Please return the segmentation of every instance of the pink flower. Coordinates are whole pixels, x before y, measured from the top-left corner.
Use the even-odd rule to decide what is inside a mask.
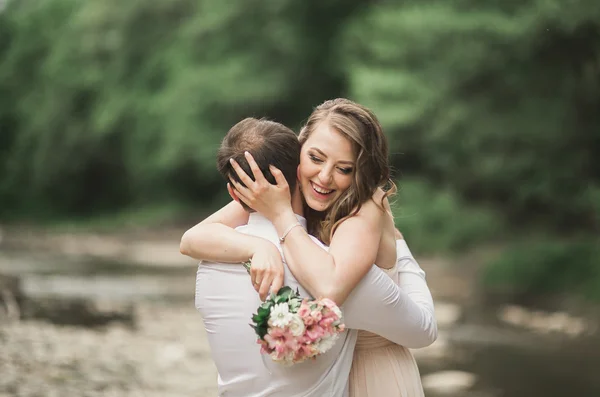
[[[303,301],[301,304],[300,308],[298,310],[297,314],[302,317],[307,317],[310,313],[310,308],[306,301]]]
[[[327,318],[331,318],[334,320],[339,320],[340,318],[338,314],[334,311],[329,309],[325,309],[323,316]]]
[[[301,345],[297,351],[296,350],[296,355],[295,359],[298,360],[311,357],[315,354],[315,352],[314,348],[310,345]]]
[[[277,327],[269,327],[268,331],[268,335],[275,338],[280,338],[284,336],[286,332],[286,330],[285,328]]]
[[[329,310],[326,311],[330,312],[330,311],[334,313],[340,321],[342,317],[342,313],[338,306],[332,300],[325,298],[321,300],[322,304]]]
[[[319,301],[323,304],[323,305],[329,309],[333,309],[333,308],[337,307],[336,303],[330,299],[328,298],[324,298]]]
[[[261,347],[261,354],[269,354],[271,350],[269,347],[269,343],[261,339],[258,339],[257,342]]]
[[[320,321],[322,319],[322,315],[321,311],[317,310],[313,310],[310,314],[310,317],[316,322]]]
[[[264,341],[266,342],[268,351],[275,352],[277,358],[281,359],[291,351],[295,351],[298,347],[298,341],[287,327],[286,328],[274,327],[270,327],[266,336],[265,334]]]
[[[313,342],[321,338],[325,335],[325,330],[317,324],[316,324],[307,328],[305,335],[309,338],[311,342]]]
[[[324,328],[324,329],[328,329],[332,327],[332,325],[336,320],[336,318],[329,316],[327,317],[325,317],[319,321],[318,325]]]
[[[291,365],[295,363],[302,362],[310,358],[314,359],[319,355],[329,350],[334,344],[338,337],[338,333],[344,330],[342,322],[342,314],[338,306],[330,299],[311,300],[303,299],[296,313],[290,313],[296,322],[285,325],[270,323],[266,334],[263,339],[256,340],[261,347],[261,354],[267,354],[275,361],[283,365]]]

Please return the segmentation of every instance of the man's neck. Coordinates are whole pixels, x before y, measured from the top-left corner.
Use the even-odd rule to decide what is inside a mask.
[[[303,206],[302,195],[300,191],[299,186],[298,185],[292,194],[291,204],[292,208],[292,209],[296,215],[304,216],[303,211]]]

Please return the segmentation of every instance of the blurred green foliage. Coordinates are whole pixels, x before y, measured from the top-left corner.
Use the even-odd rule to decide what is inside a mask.
[[[600,241],[597,237],[573,241],[561,241],[552,238],[539,241],[523,241],[513,244],[498,257],[490,261],[484,272],[483,279],[487,286],[497,288],[517,299],[524,299],[535,293],[559,293],[567,291],[571,294],[580,296],[593,300],[600,301],[600,266],[598,262],[600,255]]]
[[[238,0],[234,2],[175,0],[157,2],[102,0],[25,0],[10,1],[0,20],[0,86],[3,104],[0,119],[3,143],[0,158],[0,212],[14,211],[71,215],[111,210],[123,206],[165,200],[206,201],[222,183],[215,170],[214,155],[221,139],[228,128],[243,117],[253,114],[284,118],[286,114],[307,115],[311,106],[321,100],[322,91],[313,94],[312,83],[321,90],[338,91],[340,83],[330,76],[329,58],[319,55],[329,41],[327,34],[336,26],[326,27],[317,34],[310,32],[311,11],[320,10],[323,18],[334,12],[335,4],[323,5],[316,2]]]
[[[540,0],[498,2],[494,1],[429,1],[379,2],[348,25],[343,52],[349,63],[349,84],[356,100],[375,109],[392,137],[392,151],[405,154],[411,160],[401,169],[425,175],[430,179],[451,185],[469,200],[492,203],[515,223],[543,222],[558,232],[571,232],[575,230],[598,230],[598,190],[600,186],[600,79],[600,2],[593,0],[556,1]]]
[[[458,194],[449,188],[437,188],[421,179],[405,179],[399,183],[399,192],[392,201],[392,208],[397,226],[407,238],[413,251],[418,252],[438,251],[447,253],[456,252],[464,252],[475,248],[480,244],[484,244],[504,239],[507,227],[503,222],[496,211],[481,206],[473,207],[461,200]]]
[[[320,101],[345,95],[372,108],[381,119],[391,143],[393,166],[402,172],[396,213],[399,225],[416,248],[456,251],[499,238],[499,233],[517,235],[523,230],[544,230],[555,240],[586,241],[600,232],[600,3],[596,0],[463,0],[351,1],[236,0],[228,2],[205,0],[126,1],[108,0],[10,0],[0,14],[0,219],[72,218],[118,213],[125,209],[190,202],[197,208],[211,206],[224,187],[215,170],[214,155],[222,136],[232,124],[247,116],[267,116],[297,128]],[[493,270],[505,279],[537,278],[548,285],[541,275],[557,271],[540,265],[539,276]],[[588,269],[587,256],[577,256],[577,268]],[[511,268],[512,258],[490,268]],[[530,280],[525,288],[539,288],[539,284]],[[594,250],[593,265],[598,267],[599,258]]]

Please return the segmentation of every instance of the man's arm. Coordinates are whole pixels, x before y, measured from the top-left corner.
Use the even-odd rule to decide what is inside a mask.
[[[399,240],[397,244],[400,285],[396,285],[391,278],[374,265],[348,297],[342,308],[344,315],[344,323],[349,328],[366,330],[377,334],[395,343],[410,348],[421,348],[431,344],[437,339],[437,325],[434,314],[433,301],[422,271],[410,253],[403,240]]]

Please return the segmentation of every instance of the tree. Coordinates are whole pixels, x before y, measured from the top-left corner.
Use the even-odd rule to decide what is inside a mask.
[[[425,2],[380,2],[351,23],[344,37],[350,91],[353,98],[373,108],[380,117],[391,138],[393,153],[407,153],[402,168],[456,188],[465,197],[494,204],[521,224],[540,221],[561,230],[580,229],[597,230],[599,217],[600,163],[596,154],[600,148],[600,47],[600,4],[593,0],[559,1],[534,0],[519,2],[442,1],[430,0]]]

